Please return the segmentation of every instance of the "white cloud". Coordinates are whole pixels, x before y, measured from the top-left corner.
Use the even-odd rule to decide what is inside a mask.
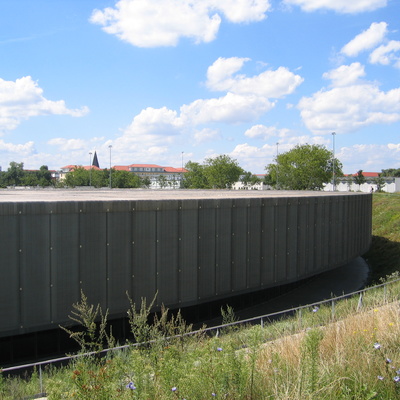
[[[332,86],[338,87],[347,86],[358,82],[361,77],[365,76],[365,71],[364,66],[359,63],[360,62],[356,62],[349,65],[343,65],[338,68],[323,74],[323,77],[332,81]]]
[[[212,122],[239,123],[251,121],[257,118],[264,113],[270,110],[274,107],[274,103],[270,102],[267,98],[255,95],[241,95],[232,93],[228,93],[224,96],[219,98],[203,99],[196,100],[188,105],[181,106],[181,116],[184,121],[197,125]]]
[[[374,124],[387,123],[392,123],[400,120],[400,88],[393,89],[387,92],[381,91],[376,83],[364,82],[357,83],[350,80],[347,86],[336,77],[342,76],[342,72],[332,71],[327,75],[333,77],[340,85],[328,90],[321,90],[309,97],[303,97],[299,102],[298,107],[301,111],[302,119],[309,130],[316,134],[325,134],[334,131],[342,133],[355,131],[362,127]],[[353,68],[356,71],[360,72],[360,68]],[[338,70],[345,70],[342,65]],[[357,77],[357,73],[353,74]]]
[[[396,68],[400,68],[400,54],[395,54],[400,52],[400,41],[396,41],[392,40],[387,45],[382,45],[377,48],[370,54],[369,61],[374,64],[390,65],[392,62]]]
[[[245,131],[245,136],[255,139],[267,140],[273,137],[285,137],[289,131],[288,129],[279,129],[273,126],[268,126],[262,125],[258,124],[260,125],[255,125]]]
[[[0,140],[0,152],[13,153],[16,155],[21,156],[26,156],[31,154],[35,152],[34,142],[32,141],[27,142],[23,144],[16,144],[4,142],[3,140]]]
[[[400,143],[396,144],[392,144],[356,144],[350,147],[342,147],[338,155],[338,159],[343,163],[344,167],[343,169],[344,173],[354,173],[361,169],[367,172],[379,172],[383,169],[394,168],[400,163]]]
[[[270,0],[204,0],[200,1],[184,0],[119,0],[114,8],[110,7],[100,10],[94,10],[90,18],[90,22],[101,25],[106,33],[115,35],[122,40],[139,47],[175,46],[181,37],[192,38],[196,43],[209,42],[215,39],[221,22],[221,13],[230,21],[234,23],[259,21],[265,18],[265,14],[270,8]]]
[[[203,129],[194,133],[194,138],[197,144],[198,143],[202,143],[214,140],[220,138],[220,134],[218,130],[207,128]]]
[[[258,75],[252,77],[248,77],[244,75],[233,75],[240,70],[245,62],[250,60],[247,58],[241,58],[233,57],[231,58],[219,58],[208,68],[206,85],[212,90],[227,91],[238,94],[254,94],[270,98],[281,98],[293,92],[304,80],[302,77],[291,72],[286,67],[280,67],[275,70],[268,70],[263,72]]]
[[[377,23],[375,22],[371,24],[369,28],[358,35],[344,46],[340,51],[347,56],[353,57],[357,56],[360,52],[372,49],[384,40],[387,33],[387,23],[383,22]]]
[[[49,115],[53,114],[64,115],[70,115],[76,117],[84,116],[88,111],[88,107],[72,110],[67,108],[63,100],[53,101],[47,99],[43,97],[43,91],[38,85],[29,75],[13,81],[6,81],[0,78],[0,130],[11,130],[16,128],[22,120],[41,115]]]
[[[58,138],[54,138],[46,142],[50,145],[60,147],[63,151],[78,150],[86,147],[87,145],[86,141],[81,139],[74,139]]]
[[[288,5],[295,5],[301,7],[302,10],[308,12],[320,10],[331,10],[340,13],[357,13],[371,11],[378,9],[387,5],[387,0],[284,0],[284,3]]]

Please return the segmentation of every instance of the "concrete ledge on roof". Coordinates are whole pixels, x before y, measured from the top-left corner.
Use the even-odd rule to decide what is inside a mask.
[[[0,202],[46,202],[69,201],[84,201],[135,200],[172,200],[195,199],[246,198],[274,198],[279,197],[283,198],[292,197],[321,197],[351,195],[361,194],[360,193],[350,192],[346,193],[342,192],[305,191],[241,190],[201,190],[181,189],[177,190],[127,189],[93,189],[85,187],[77,189],[43,189],[31,188],[30,190],[14,189],[0,189]]]

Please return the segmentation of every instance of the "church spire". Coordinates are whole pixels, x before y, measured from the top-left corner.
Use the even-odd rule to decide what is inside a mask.
[[[93,159],[92,166],[97,166],[95,167],[100,168],[99,165],[99,164],[96,151],[95,151]]]

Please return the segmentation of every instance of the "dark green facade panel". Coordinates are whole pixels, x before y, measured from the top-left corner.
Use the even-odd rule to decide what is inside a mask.
[[[344,264],[367,251],[371,238],[372,195],[366,194],[320,195],[304,196],[297,193],[284,196],[270,196],[266,193],[264,197],[226,197],[161,200],[65,201],[0,203],[0,337],[56,327],[60,324],[68,324],[73,304],[79,301],[82,290],[90,303],[109,310],[110,318],[126,314],[129,304],[126,291],[139,308],[143,297],[149,304],[157,292],[156,304],[174,308],[197,304],[279,285],[299,280]]]

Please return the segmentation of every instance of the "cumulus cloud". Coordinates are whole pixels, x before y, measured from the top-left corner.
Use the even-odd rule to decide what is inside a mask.
[[[387,23],[383,22],[377,23],[375,22],[371,24],[369,28],[358,35],[344,46],[340,51],[347,56],[353,57],[357,56],[360,52],[371,49],[375,47],[382,42],[387,34]]]
[[[13,130],[19,125],[21,121],[35,116],[56,114],[61,115],[68,115],[78,117],[85,115],[88,111],[87,106],[80,109],[68,109],[63,100],[53,101],[46,99],[43,95],[43,91],[38,85],[29,75],[13,81],[6,81],[0,78],[0,130]]]
[[[66,151],[74,150],[78,150],[86,147],[87,144],[85,140],[79,139],[74,139],[58,138],[54,138],[46,142],[50,145],[56,146]]]
[[[259,21],[265,18],[270,6],[269,0],[204,0],[200,1],[182,0],[119,0],[114,7],[109,7],[102,10],[94,10],[89,21],[102,26],[105,32],[115,35],[122,40],[139,47],[175,46],[182,37],[193,39],[196,43],[213,41],[216,37],[221,23],[221,14],[229,21],[235,23]]]
[[[35,152],[34,142],[33,141],[29,141],[23,144],[18,144],[8,143],[3,140],[0,140],[0,152],[13,153],[19,156],[26,156]]]
[[[365,76],[365,71],[364,66],[359,63],[360,62],[356,62],[349,65],[343,65],[338,68],[323,74],[323,77],[332,81],[332,86],[339,87],[347,86],[358,82],[361,77]]]
[[[352,79],[348,80],[347,83],[339,78],[346,69],[355,71],[353,78],[360,76],[361,69],[358,65],[354,66],[343,66],[326,74],[326,77],[333,77],[333,83],[340,83],[328,90],[323,89],[315,93],[310,97],[303,97],[299,102],[298,107],[301,111],[301,115],[304,122],[308,129],[316,134],[325,134],[334,131],[343,133],[355,131],[362,127],[374,124],[387,123],[393,123],[400,120],[400,88],[396,88],[385,92],[380,90],[376,83],[366,82],[357,82]]]
[[[340,13],[347,13],[351,14],[363,12],[372,11],[387,5],[387,0],[284,0],[284,4],[299,6],[303,11],[310,12],[320,10],[331,10]]]
[[[207,128],[203,129],[194,133],[194,138],[197,144],[198,143],[202,143],[214,140],[220,137],[220,134],[218,130]]]
[[[238,94],[253,94],[270,98],[281,98],[293,92],[304,80],[302,77],[293,73],[283,66],[275,70],[268,70],[263,72],[256,76],[250,77],[241,74],[233,75],[240,70],[245,62],[250,60],[247,58],[241,58],[233,57],[231,58],[219,58],[208,68],[206,86],[212,90],[221,91],[223,90]]]
[[[396,68],[400,68],[400,41],[396,41],[392,40],[387,45],[382,45],[377,48],[370,54],[369,61],[373,64],[377,64],[388,65],[393,64]]]
[[[213,122],[236,123],[246,122],[254,120],[264,113],[270,110],[274,107],[274,103],[269,101],[267,98],[255,95],[241,95],[232,93],[228,93],[220,98],[202,99],[197,100],[187,105],[183,105],[181,108],[182,119],[189,123],[197,125]]]
[[[289,130],[287,129],[279,129],[273,126],[267,126],[259,124],[253,126],[247,130],[245,132],[245,136],[254,139],[268,140],[272,137],[284,137],[288,134]]]

